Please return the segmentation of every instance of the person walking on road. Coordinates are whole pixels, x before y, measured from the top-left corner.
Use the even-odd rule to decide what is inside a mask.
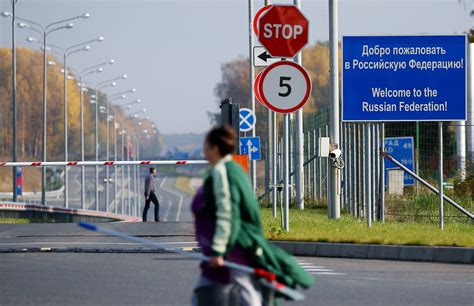
[[[142,218],[143,222],[147,222],[147,216],[148,210],[150,206],[150,202],[153,202],[154,206],[154,218],[155,222],[160,222],[159,215],[159,202],[156,195],[155,190],[155,186],[156,168],[152,167],[151,166],[150,171],[150,172],[145,179],[145,206],[143,211]]]

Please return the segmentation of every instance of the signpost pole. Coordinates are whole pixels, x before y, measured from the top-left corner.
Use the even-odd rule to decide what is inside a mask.
[[[383,224],[385,221],[385,216],[384,212],[385,208],[385,160],[382,156],[380,164],[380,219]],[[384,146],[385,148],[385,123],[381,123],[381,146],[379,151],[378,154],[380,154],[385,151]]]
[[[249,70],[250,92],[250,104],[252,112],[255,114],[255,93],[253,89],[253,85],[255,78],[255,72],[253,60],[253,28],[253,0],[248,0],[249,16],[249,66],[250,72]],[[251,180],[254,193],[256,192],[256,161],[251,161]],[[251,133],[252,137],[256,137],[256,129],[254,128]]]
[[[365,122],[364,127],[365,131],[364,135],[365,151],[365,166],[364,164],[365,172],[365,194],[366,194],[365,198],[367,217],[367,224],[369,228],[372,226],[372,210],[371,197],[370,192],[371,194],[371,188],[370,163],[371,157],[370,152],[371,154],[370,145],[371,141],[370,140],[371,136],[370,135],[370,124]]]
[[[444,214],[443,199],[444,195],[443,178],[443,156],[444,158],[443,149],[443,123],[441,120],[438,125],[439,127],[439,227],[442,231],[444,228]]]
[[[330,128],[330,144],[339,146],[339,127],[340,123],[339,112],[339,102],[338,53],[338,0],[329,0],[329,17],[330,47]],[[328,194],[328,203],[329,217],[335,219],[340,218],[340,173],[339,169],[329,164],[330,167],[328,181],[329,185]]]
[[[275,171],[275,167],[276,155],[273,149],[276,145],[275,140],[276,136],[275,134],[276,126],[276,122],[272,120],[274,119],[273,113],[269,108],[267,111],[267,139],[266,162],[266,173],[265,178],[267,191],[273,187],[273,192],[271,192],[269,198],[272,203],[272,214],[275,219],[276,215],[276,197],[273,196],[276,195],[276,188],[275,186],[277,183],[274,175]],[[265,6],[270,5],[270,0],[265,0],[264,3]]]
[[[289,233],[289,204],[290,200],[289,195],[289,118],[290,114],[284,114],[284,119],[283,154],[283,194],[284,218],[283,222],[284,228]]]
[[[301,108],[296,111],[296,140],[295,144],[296,148],[296,162],[295,166],[296,174],[296,204],[299,209],[304,209],[304,169],[303,165],[304,161],[304,145],[303,122],[303,109]],[[302,65],[302,56],[300,51],[296,56],[295,61],[298,65]],[[294,0],[294,3],[299,10],[301,7],[301,0]]]
[[[273,122],[272,136],[273,140],[272,155],[273,159],[272,160],[272,181],[273,185],[279,184],[279,180],[277,178],[277,149],[278,145],[277,138],[277,121],[276,112],[272,112]],[[272,193],[273,213],[273,217],[276,218],[276,214],[277,196],[278,196],[277,191],[274,186],[274,192]]]
[[[420,134],[419,125],[419,121],[417,121],[416,124],[416,161],[415,166],[417,176],[418,175],[420,175],[419,170],[419,163],[420,157],[419,159],[420,152],[419,147],[420,149]],[[416,194],[420,193],[419,192],[419,185],[418,181],[415,182],[416,190]]]

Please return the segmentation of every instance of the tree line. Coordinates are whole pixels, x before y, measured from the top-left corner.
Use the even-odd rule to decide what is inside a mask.
[[[42,160],[43,109],[43,52],[25,48],[17,48],[17,150],[18,160]],[[58,64],[47,67],[47,160],[64,160],[64,76],[61,70],[60,60],[49,54],[47,59]],[[11,160],[12,152],[12,81],[11,48],[0,48],[0,160]],[[157,128],[151,120],[146,118],[131,118],[117,107],[115,113],[117,122],[118,160],[122,156],[121,151],[127,143],[121,144],[122,137],[121,132],[128,129],[130,135],[138,138],[140,146],[140,156],[157,157],[160,153],[162,145],[162,138],[159,132],[154,132]],[[80,97],[80,89],[77,76],[67,81],[68,91],[68,142],[69,160],[81,160]],[[94,91],[92,87],[87,89],[84,93],[84,134],[85,160],[95,160],[95,108],[94,100],[90,98]],[[105,113],[99,113],[99,158],[104,160],[106,149],[106,117]],[[114,147],[114,120],[109,120],[109,153],[113,157]],[[108,96],[100,92],[98,100],[100,105],[106,105]]]

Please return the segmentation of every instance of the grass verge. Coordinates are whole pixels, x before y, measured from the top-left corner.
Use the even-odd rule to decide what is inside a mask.
[[[374,222],[372,228],[367,228],[366,220],[359,220],[347,215],[342,215],[339,220],[328,220],[325,209],[310,209],[302,210],[290,209],[290,232],[286,233],[281,226],[280,211],[278,211],[277,218],[273,220],[271,209],[262,207],[262,216],[266,238],[273,240],[281,240],[348,243],[373,244],[404,245],[453,246],[466,247],[474,247],[474,223],[469,221],[464,223],[460,222],[446,224],[443,231],[439,230],[437,224],[429,223],[410,223],[390,222],[383,224]]]
[[[0,218],[0,224],[20,224],[33,223],[33,220],[25,218]]]
[[[191,178],[190,177],[182,176],[178,176],[176,180],[175,187],[179,190],[180,190],[191,195],[194,195],[196,191],[195,189],[191,187],[191,183],[190,182]]]

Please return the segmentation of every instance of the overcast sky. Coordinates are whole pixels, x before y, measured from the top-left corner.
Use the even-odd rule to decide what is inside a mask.
[[[116,64],[105,69],[103,73],[89,79],[93,84],[125,73],[130,77],[108,93],[112,94],[136,87],[137,93],[125,101],[141,98],[149,116],[154,120],[162,133],[205,132],[210,126],[206,111],[218,111],[213,89],[221,77],[220,70],[221,64],[241,56],[248,57],[248,0],[170,0],[166,1],[154,0],[18,0],[16,15],[45,24],[87,12],[92,16],[87,20],[77,20],[73,30],[52,33],[48,42],[65,47],[101,36],[105,36],[105,41],[91,46],[91,51],[71,56],[69,63],[76,71],[112,58],[116,60]],[[340,0],[339,35],[461,34],[471,27],[470,13],[472,1],[444,0],[372,0]],[[310,21],[310,43],[328,39],[328,0],[302,0],[302,10]],[[0,18],[0,47],[10,47],[11,31],[9,20]],[[37,48],[26,42],[27,36],[37,36],[33,31],[18,29],[17,44]],[[0,0],[0,11],[11,10],[10,0]],[[254,1],[256,10],[263,6],[264,0]],[[284,0],[277,3],[289,4],[293,2]]]

